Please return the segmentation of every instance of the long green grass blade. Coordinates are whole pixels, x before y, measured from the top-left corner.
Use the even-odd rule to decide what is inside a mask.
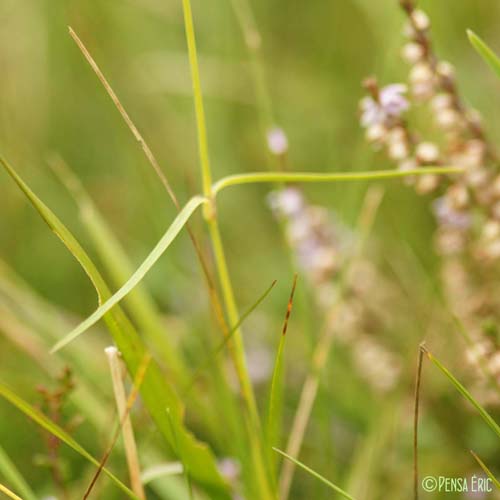
[[[477,35],[471,30],[467,30],[467,34],[470,42],[475,49],[483,59],[490,67],[495,73],[500,78],[500,59],[488,45]]]
[[[207,200],[201,196],[196,196],[189,201],[186,205],[179,213],[158,243],[145,260],[122,287],[111,297],[98,307],[98,309],[84,321],[62,339],[53,347],[52,352],[56,352],[72,341],[96,323],[138,285],[148,272],[163,254],[181,231],[187,221],[197,208]]]
[[[295,292],[297,280],[297,274],[295,274],[285,317],[276,355],[271,384],[269,400],[269,410],[267,428],[267,436],[268,442],[272,445],[279,444],[282,411],[283,395],[283,355],[289,321],[293,305],[293,300]]]
[[[310,468],[301,462],[287,454],[281,450],[273,446],[273,450],[292,462],[328,486],[333,490],[345,498],[349,500],[355,500],[352,496],[315,471]]]
[[[22,498],[17,495],[4,485],[0,483],[0,492],[4,493],[6,496],[14,500],[23,500]]]
[[[256,172],[244,174],[238,174],[227,176],[215,182],[212,188],[214,195],[226,188],[233,186],[245,184],[266,183],[326,183],[337,182],[378,180],[398,178],[403,178],[409,176],[432,174],[440,175],[464,172],[462,167],[422,167],[422,168],[404,171],[398,170],[385,170],[362,172],[339,172],[325,173],[303,172]]]
[[[99,461],[97,460],[80,445],[64,430],[55,423],[50,420],[37,409],[21,398],[5,385],[0,382],[0,396],[8,401],[27,416],[54,436],[56,437],[97,467],[99,467]],[[102,469],[108,477],[129,497],[137,500],[139,498],[113,474],[107,468]]]
[[[491,471],[486,465],[474,451],[470,450],[470,452],[473,456],[474,458],[483,470],[491,480],[496,487],[496,488],[500,490],[500,483],[496,478]]]
[[[156,362],[152,362],[148,370],[141,388],[141,395],[145,405],[166,441],[174,448],[174,438],[165,408],[170,408],[172,421],[176,431],[179,452],[182,456],[182,461],[188,466],[194,481],[204,488],[211,498],[225,500],[229,499],[227,488],[217,469],[215,458],[207,446],[196,440],[183,423],[183,404],[167,380]],[[111,297],[110,291],[98,270],[88,255],[70,232],[57,217],[31,190],[8,163],[0,158],[1,163],[49,226],[61,240],[82,266],[96,288],[100,303],[108,304],[107,300]],[[131,378],[134,379],[147,351],[142,340],[120,307],[110,305],[104,318],[118,348],[122,354]],[[150,267],[161,255],[162,245],[168,246],[178,233],[189,216],[206,199],[196,196],[181,212],[153,252],[148,261],[143,264],[125,287],[133,288],[138,275],[144,275]]]
[[[451,382],[462,396],[470,402],[476,409],[487,424],[500,439],[500,427],[490,415],[483,407],[451,373],[435,356],[424,347],[422,347],[427,357]]]
[[[191,377],[191,381],[184,392],[185,396],[193,386],[198,378],[201,372],[209,366],[228,344],[234,334],[252,312],[261,304],[271,291],[277,282],[273,281],[272,283],[250,308],[244,312],[237,323],[233,326],[222,341],[205,360],[195,370]]]
[[[68,166],[59,158],[54,158],[50,165],[57,176],[66,187],[74,199],[78,207],[81,220],[91,239],[103,264],[108,272],[113,283],[117,287],[121,287],[133,273],[134,269],[124,249],[119,241],[78,178]],[[173,349],[161,320],[157,306],[145,287],[141,284],[128,294],[125,305],[132,319],[151,344],[171,373],[181,382],[185,381],[185,367],[180,356]]]
[[[37,498],[27,482],[17,468],[1,445],[0,446],[0,473],[17,492],[26,500],[37,500]]]

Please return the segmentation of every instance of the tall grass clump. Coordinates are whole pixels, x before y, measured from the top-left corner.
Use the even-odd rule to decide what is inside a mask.
[[[401,13],[406,17],[402,55],[410,66],[407,82],[382,85],[374,75],[363,81],[366,96],[360,102],[360,125],[379,156],[373,169],[361,144],[357,153],[350,149],[344,169],[337,157],[331,167],[295,169],[295,162],[317,159],[314,149],[300,153],[286,92],[277,99],[278,81],[268,59],[262,15],[248,0],[233,0],[227,4],[232,36],[243,37],[244,95],[222,86],[224,65],[206,56],[207,32],[215,18],[201,14],[226,7],[179,1],[178,10],[153,1],[140,8],[168,20],[182,36],[175,39],[183,51],[182,152],[196,150],[188,164],[197,163],[196,173],[163,167],[166,144],[115,88],[113,66],[98,50],[97,37],[113,35],[89,28],[77,16],[69,29],[76,64],[66,70],[84,75],[95,90],[96,108],[106,107],[144,184],[127,185],[127,197],[138,188],[142,204],[152,206],[154,224],[162,226],[155,245],[124,241],[129,200],[118,200],[126,209],[113,219],[89,178],[70,154],[45,151],[55,198],[34,188],[38,182],[0,155],[1,166],[27,203],[70,253],[98,300],[94,310],[82,319],[85,306],[71,313],[48,293],[26,283],[22,270],[0,260],[0,331],[7,347],[6,367],[1,369],[0,395],[14,423],[5,425],[15,437],[0,445],[0,491],[10,498],[288,499],[334,497],[349,499],[408,498],[422,496],[421,477],[464,477],[480,474],[498,486],[498,464],[494,462],[500,430],[498,423],[500,351],[498,350],[497,259],[500,256],[500,178],[494,144],[478,112],[469,107],[461,92],[455,67],[440,58],[432,40],[430,17],[413,0],[400,0]],[[228,151],[236,147],[228,138],[212,95],[249,104],[256,125],[251,127],[251,148],[260,151],[263,168],[248,168]],[[496,54],[469,30],[470,43],[497,74],[500,67]],[[62,276],[58,300],[79,304],[79,288]],[[372,10],[365,1],[353,2],[355,15],[370,18]],[[20,357],[28,368],[25,373],[14,373],[12,360]],[[105,187],[105,200],[115,199],[114,187]],[[417,376],[413,374],[413,355],[419,346]],[[39,245],[30,247],[30,259],[38,260]],[[36,437],[26,450],[25,429]],[[449,456],[465,452],[446,468],[449,444]],[[115,14],[123,20],[132,4]],[[137,230],[149,225],[133,217]],[[53,261],[54,273],[68,265]],[[426,220],[426,230],[418,228],[418,220]]]

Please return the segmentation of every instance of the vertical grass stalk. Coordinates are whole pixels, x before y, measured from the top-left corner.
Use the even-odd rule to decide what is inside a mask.
[[[139,498],[145,499],[145,494],[142,482],[136,444],[130,417],[127,413],[127,400],[125,390],[122,379],[122,368],[117,348],[113,346],[109,346],[105,350],[108,359],[116,402],[118,410],[120,421],[123,420],[122,431],[127,462],[131,484],[131,488]]]
[[[413,458],[414,464],[413,463],[414,486],[414,500],[418,500],[419,494],[419,481],[418,458],[418,433],[419,415],[420,393],[422,371],[422,367],[424,352],[424,344],[422,343],[419,348],[419,352],[417,364],[415,387],[414,406],[414,419],[413,426],[414,424],[413,443]]]
[[[230,278],[216,215],[214,195],[212,188],[212,178],[209,155],[206,124],[198,62],[194,26],[190,0],[183,0],[183,7],[185,27],[194,97],[194,103],[196,119],[199,155],[204,195],[210,200],[210,204],[205,204],[203,208],[210,235],[219,280],[222,291],[228,322],[231,326],[237,324],[239,320],[239,315]],[[241,329],[237,328],[229,344],[232,348],[235,365],[242,393],[246,406],[251,426],[249,433],[252,448],[258,451],[252,455],[256,471],[265,470],[263,453],[261,425],[254,393],[246,364]],[[260,498],[264,499],[272,497],[268,483],[268,478],[264,476],[259,481]]]

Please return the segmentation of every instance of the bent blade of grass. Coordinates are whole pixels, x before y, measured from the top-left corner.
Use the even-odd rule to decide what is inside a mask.
[[[53,157],[50,162],[50,166],[58,178],[72,196],[79,210],[80,218],[113,282],[118,287],[122,286],[133,273],[134,269],[123,247],[78,178],[60,157]],[[186,376],[186,369],[181,356],[175,353],[171,343],[166,335],[157,307],[152,297],[144,286],[139,285],[125,297],[127,310],[140,329],[150,341],[171,373],[182,382]]]
[[[0,381],[0,396],[8,401],[19,410],[43,428],[75,451],[87,460],[97,467],[99,467],[99,461],[97,460],[71,437],[68,433],[27,402],[21,398]],[[107,468],[102,469],[108,477],[129,497],[134,499],[139,500],[137,496],[112,473]]]
[[[294,277],[289,299],[278,346],[272,378],[269,400],[269,408],[267,432],[267,436],[269,444],[278,444],[279,440],[282,411],[283,393],[283,356],[287,330],[291,313],[293,306],[293,302],[297,281],[297,273]],[[271,460],[271,464],[274,464],[275,460]]]
[[[168,248],[183,228],[187,221],[200,205],[206,202],[206,198],[201,196],[196,196],[191,199],[179,213],[157,244],[145,260],[122,287],[113,295],[101,305],[84,321],[62,339],[52,348],[51,352],[56,352],[72,341],[96,323],[138,285],[153,266]]]
[[[496,486],[496,488],[500,490],[500,483],[496,478],[491,471],[475,452],[471,449],[470,452],[479,465]]]
[[[487,411],[483,407],[455,377],[451,373],[425,346],[421,346],[422,349],[428,358],[450,381],[464,398],[468,400],[479,413],[483,419],[496,435],[500,438],[500,427]]]
[[[183,403],[165,377],[157,363],[152,361],[141,388],[141,394],[145,405],[167,443],[173,448],[174,442],[170,424],[165,413],[165,408],[171,408],[172,416],[183,461],[189,465],[193,479],[214,499],[229,500],[229,495],[227,485],[218,471],[215,458],[207,445],[197,440],[185,426],[183,420]],[[95,288],[99,298],[99,304],[111,297],[109,289],[95,265],[76,239],[57,217],[31,190],[8,163],[0,157],[0,162],[15,181],[41,216],[73,255],[89,277]],[[135,377],[147,350],[141,338],[119,306],[110,306],[104,318],[115,343],[122,354],[131,378]],[[170,239],[176,236],[191,213],[206,200],[202,197],[195,197],[181,212],[160,242],[168,247]],[[139,274],[148,271],[147,265],[155,262],[148,261],[138,270]],[[154,251],[153,260],[161,255],[161,249],[157,246]],[[133,278],[137,279],[137,271]],[[124,286],[130,286],[130,282]]]
[[[272,448],[272,449],[310,474],[328,486],[333,490],[345,498],[349,500],[355,500],[352,496],[321,475],[304,464],[298,460],[289,455],[283,451],[275,447]]]
[[[381,180],[385,179],[402,178],[409,176],[431,174],[440,175],[460,173],[465,170],[460,167],[434,167],[433,166],[409,170],[383,170],[363,172],[335,172],[327,173],[305,172],[257,172],[242,174],[236,174],[227,176],[215,182],[212,187],[212,191],[214,195],[226,188],[237,185],[261,183],[321,183],[353,181]]]
[[[471,30],[467,30],[467,35],[470,42],[474,48],[479,54],[482,58],[495,73],[500,78],[500,59],[490,47],[477,35]]]
[[[35,494],[16,466],[10,458],[2,446],[0,444],[0,471],[3,476],[20,495],[26,500],[38,500]]]

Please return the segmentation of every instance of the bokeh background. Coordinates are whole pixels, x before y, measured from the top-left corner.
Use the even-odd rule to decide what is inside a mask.
[[[67,31],[70,24],[87,46],[150,145],[182,201],[200,190],[195,123],[181,2],[158,0],[88,1],[76,0],[1,0],[0,5],[0,149],[38,195],[61,217],[94,256],[91,240],[83,228],[74,202],[48,166],[54,154],[60,155],[81,180],[136,266],[142,261],[176,213],[140,149]],[[434,290],[438,285],[439,260],[432,250],[433,221],[428,200],[398,181],[384,182],[385,193],[367,253],[389,284],[392,298],[387,307],[394,320],[377,334],[401,357],[401,380],[391,394],[382,397],[357,374],[346,346],[336,349],[324,374],[301,458],[329,477],[345,484],[358,466],[357,478],[369,477],[373,487],[364,498],[409,499],[411,488],[411,424],[412,388],[418,345],[425,336],[435,352],[465,381],[472,375],[460,360],[465,345],[439,310]],[[388,167],[389,163],[366,146],[357,111],[362,79],[375,72],[383,83],[402,80],[407,69],[399,57],[403,16],[395,0],[251,1],[263,40],[262,56],[277,123],[288,133],[290,169],[305,171],[353,171]],[[247,51],[230,2],[205,2],[192,0],[207,116],[210,152],[215,177],[269,168],[271,162],[260,125]],[[259,354],[258,365],[271,364],[294,270],[286,256],[284,240],[266,202],[267,186],[237,187],[220,196],[219,209],[223,238],[239,304],[249,306],[273,279],[279,280],[274,292],[248,322],[245,338],[249,349]],[[95,291],[73,258],[52,234],[6,174],[0,172],[0,254],[2,262],[17,274],[40,300],[54,305],[54,314],[74,320],[91,312],[96,304]],[[493,143],[499,132],[498,82],[470,46],[464,31],[470,27],[499,49],[500,2],[493,0],[424,0],[419,3],[431,17],[436,52],[455,64],[460,86],[466,101],[481,112]],[[429,363],[424,367],[421,467],[430,474],[471,475],[477,468],[467,450],[474,448],[497,473],[500,467],[497,442],[482,422]],[[146,283],[187,355],[198,360],[213,329],[204,285],[189,239],[183,234],[148,275]],[[7,404],[0,401],[0,441],[39,494],[52,494],[50,474],[43,465],[43,434]],[[321,322],[309,314],[306,283],[293,315],[287,351],[288,374],[286,394],[285,429],[290,424]],[[43,368],[5,336],[0,336],[0,377],[34,404],[40,399],[35,386],[54,384]],[[328,207],[349,226],[355,223],[368,183],[308,186],[303,189],[311,202]],[[102,410],[112,422],[111,388],[102,346],[109,342],[106,331],[95,328],[72,347],[76,359],[81,348],[94,353],[96,379],[102,378],[102,390],[110,406]],[[330,498],[330,493],[309,477],[297,471],[292,498]],[[75,433],[95,455],[101,454],[106,428],[98,435],[84,422]],[[70,477],[76,482],[85,463],[71,452],[62,449]],[[155,443],[156,433],[146,418],[138,433],[144,448]],[[357,454],[372,445],[377,461],[367,452],[363,463]],[[208,248],[199,216],[193,225]],[[64,327],[54,322],[54,335],[64,335]],[[257,391],[264,402],[267,388],[262,383]],[[125,469],[119,455],[115,467]],[[114,498],[112,489],[101,498]],[[159,456],[169,457],[160,447]]]

